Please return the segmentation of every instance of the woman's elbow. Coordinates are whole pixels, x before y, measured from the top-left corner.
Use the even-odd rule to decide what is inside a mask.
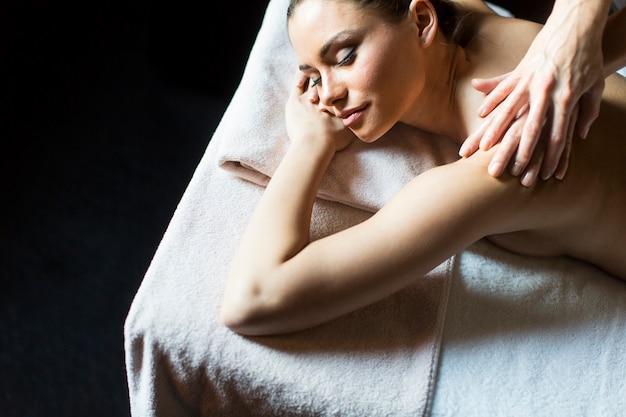
[[[272,315],[276,308],[277,303],[275,297],[264,288],[259,278],[249,277],[245,279],[230,277],[229,280],[235,281],[228,283],[223,295],[220,316],[221,322],[228,328],[237,333],[245,335],[263,335],[269,333],[267,326],[267,322]]]

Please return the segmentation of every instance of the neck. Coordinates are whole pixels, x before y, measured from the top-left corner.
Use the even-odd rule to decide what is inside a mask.
[[[437,48],[433,48],[433,55],[424,61],[429,63],[426,69],[426,77],[423,91],[418,95],[409,113],[403,122],[429,132],[450,138],[460,143],[467,137],[467,129],[459,103],[459,82],[467,72],[469,64],[466,53],[461,47],[449,44],[444,39]]]

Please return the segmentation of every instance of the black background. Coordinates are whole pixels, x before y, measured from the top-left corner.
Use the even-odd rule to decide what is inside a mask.
[[[133,297],[180,198],[240,78],[268,1],[213,2],[188,0],[171,2],[124,0],[56,1],[48,0],[6,1],[0,3],[0,136],[2,143],[0,174],[2,214],[0,218],[0,414],[4,416],[129,416],[129,404],[123,353],[123,323]]]

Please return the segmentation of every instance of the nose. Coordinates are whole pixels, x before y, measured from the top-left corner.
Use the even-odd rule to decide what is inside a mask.
[[[347,96],[347,89],[341,81],[331,76],[326,76],[318,86],[318,92],[320,101],[320,105],[327,109],[333,108],[336,104]]]

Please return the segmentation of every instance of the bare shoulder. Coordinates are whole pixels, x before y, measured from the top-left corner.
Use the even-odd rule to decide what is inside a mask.
[[[500,233],[518,228],[522,214],[519,208],[528,196],[528,190],[519,185],[519,179],[506,176],[494,178],[487,173],[487,166],[497,146],[489,151],[479,151],[468,158],[460,159],[454,162],[433,168],[419,175],[403,188],[381,211],[388,212],[391,217],[398,218],[399,213],[403,213],[400,218],[414,218],[415,213],[422,214],[415,220],[424,221],[430,224],[439,224],[443,228],[454,228],[463,229],[464,233],[473,230],[475,239],[494,233]],[[508,216],[501,216],[500,212],[506,212]]]
[[[495,14],[482,14],[474,20],[475,34],[465,49],[470,56],[481,63],[481,70],[488,73],[484,75],[498,75],[503,72],[512,70],[520,61],[541,29],[541,25],[521,19],[500,16]]]
[[[495,14],[491,8],[482,0],[455,0],[455,4],[456,3],[461,6],[465,9],[475,12],[491,14]]]

